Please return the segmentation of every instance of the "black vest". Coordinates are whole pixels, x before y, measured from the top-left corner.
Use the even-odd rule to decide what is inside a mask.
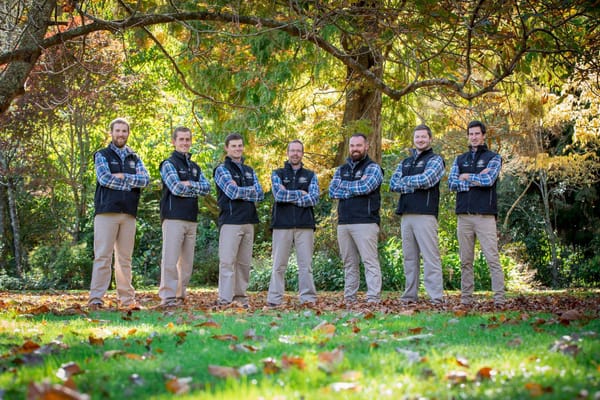
[[[198,197],[183,197],[174,195],[168,188],[163,179],[162,194],[160,204],[160,213],[161,221],[165,219],[175,219],[196,222],[198,213]],[[200,177],[201,170],[199,166],[180,152],[174,151],[169,158],[160,164],[161,169],[164,162],[168,161],[172,163],[177,171],[180,181],[193,181],[198,182]]]
[[[400,215],[405,214],[422,214],[438,216],[439,200],[440,196],[439,185],[439,180],[435,185],[427,189],[417,189],[412,193],[402,193],[400,196],[396,213]],[[425,171],[426,164],[432,158],[437,156],[431,148],[422,152],[418,155],[409,157],[402,161],[402,176],[411,176],[421,174]]]
[[[367,195],[354,196],[348,199],[340,199],[338,205],[338,224],[348,224],[375,223],[379,224],[380,220],[379,210],[380,208],[380,186]],[[354,165],[354,167],[348,162],[340,167],[340,176],[343,181],[355,181],[360,180],[363,175],[365,170],[369,165],[375,163],[367,155],[365,158]]]
[[[141,192],[140,188],[134,188],[130,191],[115,190],[101,185],[97,181],[94,200],[95,208],[95,215],[105,213],[124,213],[129,214],[135,217],[137,214],[138,205]],[[135,153],[129,153],[122,162],[118,154],[109,147],[110,146],[98,151],[106,158],[111,173],[119,173],[136,174],[136,165],[139,159]]]
[[[216,185],[217,193],[217,202],[220,209],[218,220],[219,226],[226,224],[233,224],[238,225],[251,223],[254,224],[259,222],[258,216],[254,202],[238,199],[233,200],[227,197],[218,185]],[[252,167],[242,164],[239,165],[232,161],[229,157],[225,157],[224,163],[220,164],[227,169],[238,186],[254,186],[253,171]],[[216,169],[213,172],[213,178],[215,173]]]
[[[313,207],[300,207],[292,203],[275,202],[272,209],[271,229],[308,228],[315,229],[315,223]],[[314,172],[303,167],[294,171],[290,164],[286,162],[284,167],[275,171],[278,176],[287,190],[303,190],[308,192],[310,184],[314,176]]]
[[[457,192],[456,205],[456,214],[488,214],[497,215],[497,204],[496,181],[492,187],[480,187],[476,186],[472,187],[466,192]],[[470,173],[477,174],[486,168],[490,160],[498,154],[488,150],[486,145],[479,146],[473,158],[471,151],[461,154],[457,159],[457,163],[459,174],[466,173]]]

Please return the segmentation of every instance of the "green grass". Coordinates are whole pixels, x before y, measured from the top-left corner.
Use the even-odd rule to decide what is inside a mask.
[[[238,310],[207,314],[199,309],[168,313],[146,310],[129,315],[116,311],[62,316],[52,312],[35,315],[20,314],[9,307],[0,312],[0,387],[6,399],[25,399],[30,382],[63,384],[57,373],[63,363],[75,362],[83,372],[71,377],[78,391],[97,399],[273,399],[349,399],[448,398],[505,399],[528,398],[561,399],[594,398],[600,391],[600,320],[581,318],[563,326],[554,314],[523,313],[516,311],[463,315],[457,312],[422,312],[409,315],[345,311],[320,314],[312,310],[268,311],[259,310],[248,313]],[[250,363],[259,371],[250,375],[224,379],[210,375],[208,365],[239,368]],[[172,377],[191,379],[187,393],[173,394],[166,387]],[[324,363],[326,371],[319,367],[319,355],[336,350],[344,352],[340,363]],[[45,350],[42,355],[16,351],[28,341],[37,343]],[[306,368],[282,367],[283,356],[301,358]],[[336,327],[332,337],[313,329],[324,320]],[[271,358],[281,370],[267,374],[264,360]],[[477,379],[477,373],[485,367],[493,369],[491,378]],[[239,340],[228,341],[216,340],[213,335],[234,334]],[[256,347],[256,352],[233,351],[235,344]],[[220,327],[201,326],[208,321],[215,321]],[[90,336],[101,343],[91,344]]]

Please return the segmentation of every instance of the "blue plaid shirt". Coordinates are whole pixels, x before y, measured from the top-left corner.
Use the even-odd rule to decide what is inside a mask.
[[[148,186],[150,179],[149,174],[140,158],[139,157],[136,166],[136,174],[130,174],[124,173],[124,178],[122,179],[118,178],[111,173],[107,160],[100,152],[97,152],[95,156],[95,167],[97,179],[100,185],[114,190],[129,191],[134,188],[142,188]],[[112,142],[109,146],[121,159],[122,163],[127,155],[133,153],[133,151],[128,145],[121,148],[116,147]]]
[[[210,190],[210,185],[208,181],[200,171],[199,181],[187,181],[191,184],[190,186],[184,185],[180,179],[175,167],[171,162],[167,160],[162,165],[160,173],[165,185],[173,195],[183,197],[196,197],[208,194]]]
[[[459,180],[459,169],[456,157],[454,161],[448,178],[448,183],[450,191],[462,192],[467,191],[472,187],[480,186],[481,187],[491,187],[495,182],[500,172],[502,162],[500,155],[495,155],[488,163],[486,167],[489,171],[487,173],[471,174],[469,180]]]
[[[427,189],[436,185],[441,179],[445,173],[443,160],[441,156],[435,155],[428,160],[423,173],[409,176],[403,176],[402,171],[402,162],[398,165],[390,181],[390,189],[392,192],[407,193],[412,193],[418,189]],[[413,157],[417,157],[417,153],[415,149],[413,149]]]
[[[362,177],[360,180],[352,181],[345,181],[341,179],[340,172],[340,168],[337,169],[329,186],[329,194],[332,199],[347,199],[355,196],[366,195],[376,190],[381,184],[383,180],[383,173],[381,168],[377,163],[372,163],[366,167]],[[350,158],[346,161],[352,166],[355,164]]]
[[[319,188],[317,176],[314,174],[309,185],[309,190],[307,194],[300,190],[286,190],[281,180],[277,174],[273,171],[271,178],[273,195],[276,202],[287,203],[291,203],[300,207],[310,207],[316,205],[319,199]]]
[[[264,200],[264,194],[255,172],[253,172],[253,178],[254,184],[251,186],[238,186],[228,170],[221,164],[216,168],[214,176],[215,182],[228,198],[233,200],[237,199],[254,202]]]

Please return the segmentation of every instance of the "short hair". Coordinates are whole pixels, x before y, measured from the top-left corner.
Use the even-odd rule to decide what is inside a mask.
[[[116,118],[109,123],[109,129],[111,133],[113,130],[114,125],[119,124],[124,124],[127,126],[127,130],[130,131],[130,125],[128,121],[124,118]]]
[[[427,131],[429,138],[432,138],[432,132],[430,128],[426,125],[424,124],[420,124],[414,128],[413,133],[419,130],[423,130]]]
[[[173,131],[172,135],[172,139],[174,142],[177,138],[177,134],[180,132],[190,132],[190,136],[191,134],[191,130],[188,128],[184,126],[177,126]]]
[[[362,137],[365,141],[366,142],[368,141],[367,136],[365,134],[358,132],[356,133],[354,133],[351,137],[351,138],[358,137]]]
[[[468,125],[467,130],[467,135],[470,128],[479,127],[480,127],[482,134],[485,135],[486,133],[486,127],[484,123],[480,121],[476,120],[472,120]]]
[[[238,133],[233,132],[235,133],[230,133],[225,139],[225,146],[228,146],[231,140],[242,140],[243,142],[243,137]]]
[[[302,142],[300,140],[296,139],[288,143],[287,150],[289,151],[291,145],[295,143],[300,144],[302,148],[302,152],[304,152],[304,146]]]

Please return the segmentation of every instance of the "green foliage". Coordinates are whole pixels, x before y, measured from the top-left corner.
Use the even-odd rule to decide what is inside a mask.
[[[50,288],[59,290],[70,289],[82,289],[90,286],[93,257],[93,250],[88,242],[82,242],[75,245],[67,243],[57,246],[40,246],[31,251],[30,256],[31,280],[34,284],[34,288],[25,284],[23,289],[46,289]]]

